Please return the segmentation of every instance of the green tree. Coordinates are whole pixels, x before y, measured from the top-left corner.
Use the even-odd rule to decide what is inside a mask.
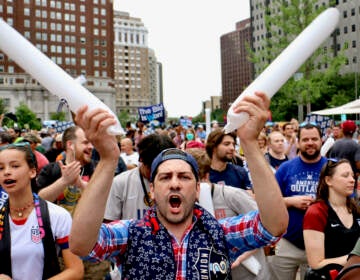
[[[42,126],[40,121],[36,116],[36,114],[29,109],[26,104],[22,103],[16,108],[16,110],[15,114],[18,120],[18,126],[22,128],[27,126],[31,129],[40,130]]]
[[[136,119],[131,117],[129,113],[130,112],[128,112],[124,110],[119,113],[121,114],[118,114],[118,118],[123,128],[125,128],[127,122],[129,122],[129,121],[133,123],[137,121]]]
[[[6,112],[6,108],[4,103],[4,99],[1,98],[0,101],[0,115],[3,114],[7,113]]]
[[[64,112],[54,112],[56,113],[51,113],[50,118],[52,120],[65,121],[66,119],[66,113]]]
[[[345,61],[345,57],[340,53],[335,54],[324,47],[318,49],[301,67],[297,72],[302,74],[300,79],[290,79],[279,91],[273,98],[271,108],[274,120],[284,120],[284,118],[297,117],[302,121],[303,117],[303,108],[306,103],[307,113],[312,112],[311,104],[317,102],[321,95],[322,88],[326,87],[330,77],[338,73],[341,66]],[[329,6],[319,5],[317,0],[292,0],[290,4],[282,0],[274,0],[266,7],[265,20],[265,25],[267,32],[266,38],[262,43],[262,47],[260,51],[252,52],[252,60],[255,64],[256,75],[259,75],[316,17],[324,10],[328,7],[334,5],[334,1],[330,1]],[[320,73],[320,66],[326,64],[327,68]],[[295,113],[298,112],[296,117]]]

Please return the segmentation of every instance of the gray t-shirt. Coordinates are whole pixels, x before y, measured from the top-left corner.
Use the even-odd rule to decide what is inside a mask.
[[[142,185],[140,178],[139,168],[134,168],[115,176],[113,181],[107,202],[104,218],[108,220],[131,219],[141,219],[144,215],[144,213],[148,208],[144,201],[145,194]],[[147,192],[149,193],[149,181],[145,178],[143,178],[145,187]]]

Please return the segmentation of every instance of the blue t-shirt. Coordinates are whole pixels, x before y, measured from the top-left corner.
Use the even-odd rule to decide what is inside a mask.
[[[225,170],[221,171],[220,172],[212,169],[210,169],[210,181],[217,184],[224,185],[232,186],[238,188],[240,188],[246,190],[250,190],[252,189],[252,185],[249,178],[245,168],[240,166],[229,163],[228,163]]]
[[[328,161],[324,156],[316,163],[305,163],[298,155],[297,157],[280,165],[280,166],[275,175],[280,187],[283,197],[289,197],[303,195],[308,195],[314,198],[316,197],[316,192],[319,178],[322,166]],[[283,236],[285,238],[299,248],[304,250],[303,230],[302,228],[305,211],[294,207],[288,207],[289,219],[289,223],[286,234]]]

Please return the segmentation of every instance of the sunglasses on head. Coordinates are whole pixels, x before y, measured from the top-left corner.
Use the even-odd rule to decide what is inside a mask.
[[[31,158],[34,163],[36,162],[35,160],[35,156],[31,149],[30,143],[28,142],[19,142],[17,143],[13,143],[1,146],[0,149],[0,151],[2,151],[6,149],[12,148],[22,150],[28,150],[30,152]]]
[[[300,128],[307,127],[319,127],[319,125],[315,122],[302,122],[299,126]]]

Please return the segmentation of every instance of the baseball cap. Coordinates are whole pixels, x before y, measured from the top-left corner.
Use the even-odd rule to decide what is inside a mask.
[[[356,126],[355,122],[350,120],[348,120],[344,121],[341,125],[341,127],[343,131],[343,133],[352,134],[356,131]]]
[[[153,181],[156,175],[159,165],[168,160],[174,159],[178,159],[182,160],[186,162],[190,165],[195,176],[197,181],[198,181],[198,166],[196,161],[193,156],[179,149],[175,148],[171,148],[164,150],[159,154],[156,157],[152,163],[151,168],[151,173],[150,182],[154,182]]]

